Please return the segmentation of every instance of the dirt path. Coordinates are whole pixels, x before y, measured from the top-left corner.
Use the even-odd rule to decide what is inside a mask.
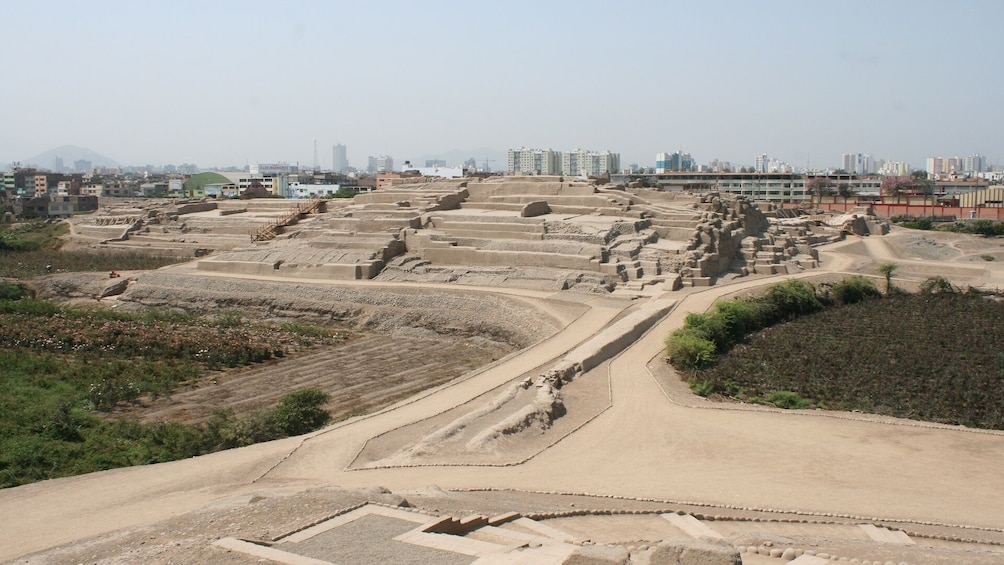
[[[647,368],[661,353],[663,335],[681,324],[686,312],[704,310],[722,295],[774,282],[778,278],[764,278],[683,294],[679,306],[651,331],[611,362],[613,407],[581,429],[523,465],[507,467],[447,466],[346,471],[347,467],[369,438],[449,409],[552,360],[599,331],[628,306],[627,301],[599,297],[586,303],[591,308],[552,337],[464,379],[431,390],[370,416],[349,420],[307,437],[282,440],[178,462],[118,470],[34,484],[0,491],[2,515],[19,517],[0,528],[0,561],[101,533],[179,515],[227,497],[260,489],[302,489],[317,485],[364,486],[382,485],[396,491],[418,489],[434,484],[447,488],[484,487],[650,497],[668,500],[727,503],[750,507],[835,513],[1004,528],[1004,462],[999,455],[1004,445],[1004,434],[845,413],[796,412],[713,405],[676,388],[663,389]],[[842,270],[858,263],[840,258],[840,244],[823,249],[824,269]],[[864,239],[871,261],[886,261],[892,255],[877,238]]]

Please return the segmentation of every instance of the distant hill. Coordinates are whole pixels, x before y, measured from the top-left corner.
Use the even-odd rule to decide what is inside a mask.
[[[73,170],[75,161],[82,160],[90,161],[92,167],[117,167],[118,163],[112,159],[97,153],[92,150],[72,145],[64,145],[21,161],[23,166],[31,166],[44,169],[52,169],[56,158],[62,159],[64,167]]]

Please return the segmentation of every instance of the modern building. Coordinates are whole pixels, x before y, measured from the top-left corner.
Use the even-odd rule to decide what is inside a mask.
[[[656,156],[656,173],[675,172],[687,172],[696,170],[695,164],[691,154],[678,151],[674,153],[658,153]]]
[[[336,196],[340,190],[339,184],[302,184],[298,182],[294,182],[289,185],[290,198],[295,199],[322,198]]]
[[[507,173],[523,175],[557,175],[561,173],[562,163],[562,153],[548,149],[531,149],[530,148],[508,149],[507,154]]]
[[[968,156],[963,159],[963,172],[968,174],[986,172],[986,158],[978,154],[974,155]]]
[[[456,178],[461,178],[465,176],[465,172],[463,168],[459,167],[445,167],[445,161],[426,161],[426,167],[412,167],[407,160],[402,168],[402,173],[416,173],[421,176],[426,177],[437,177],[449,179]],[[429,165],[430,162],[437,163],[443,163],[443,165]]]
[[[874,173],[874,161],[871,155],[865,154],[858,153],[854,154],[842,154],[841,169],[850,174],[869,174]]]
[[[877,173],[884,176],[909,176],[911,173],[911,168],[909,164],[905,162],[895,161],[887,161],[882,164]]]
[[[339,144],[335,144],[333,147],[333,153],[332,170],[335,172],[341,172],[346,171],[349,167],[347,159],[347,150],[345,145]]]
[[[596,151],[576,149],[570,152],[561,152],[561,174],[565,176],[581,177],[598,176],[620,172],[620,155],[609,151]]]
[[[22,218],[48,218],[59,217],[66,218],[80,212],[90,212],[98,209],[98,197],[85,195],[84,196],[72,195],[56,196],[45,195],[36,197],[18,197],[10,200],[11,207],[15,215]]]
[[[769,159],[767,154],[761,154],[756,156],[755,161],[754,172],[759,173],[767,173],[769,165]]]
[[[387,155],[382,155],[377,157],[369,156],[368,161],[367,172],[371,174],[376,174],[390,172],[394,171],[394,165],[393,158]]]

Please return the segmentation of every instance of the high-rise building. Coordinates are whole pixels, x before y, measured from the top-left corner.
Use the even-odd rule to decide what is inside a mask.
[[[674,153],[658,153],[656,156],[656,173],[677,172],[687,172],[696,170],[693,158],[691,154],[678,151]]]
[[[754,172],[759,173],[768,173],[769,160],[767,154],[761,154],[756,156],[755,161],[755,165]]]
[[[368,163],[367,172],[374,174],[388,172],[392,172],[394,169],[392,157],[385,155],[377,157],[368,156]]]
[[[911,172],[911,168],[909,164],[905,162],[893,161],[885,161],[877,172],[881,175],[894,176],[909,176]]]
[[[840,168],[845,171],[852,174],[870,174],[875,172],[876,168],[875,161],[871,155],[858,153],[856,154],[843,154]]]
[[[561,173],[562,157],[561,153],[550,149],[538,149],[520,148],[507,150],[507,174],[514,174],[531,175],[535,174],[544,175],[556,175]]]
[[[595,151],[577,149],[570,152],[561,152],[561,175],[587,177],[619,172],[620,166],[620,158],[619,154],[608,151],[599,152]]]
[[[335,172],[342,172],[348,169],[349,165],[348,166],[346,146],[341,144],[335,144],[333,147],[333,153],[332,170]]]
[[[974,155],[968,156],[963,159],[963,171],[966,173],[975,173],[984,172],[986,168],[986,161],[984,156],[975,153]]]
[[[925,169],[931,179],[936,175],[941,175],[944,171],[944,159],[941,157],[928,157],[926,160],[926,165]]]

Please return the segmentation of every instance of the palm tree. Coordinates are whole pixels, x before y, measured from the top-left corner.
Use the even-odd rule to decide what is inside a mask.
[[[887,262],[877,266],[876,270],[886,278],[886,295],[889,296],[892,286],[892,279],[893,273],[897,270],[898,266],[895,263]]]

